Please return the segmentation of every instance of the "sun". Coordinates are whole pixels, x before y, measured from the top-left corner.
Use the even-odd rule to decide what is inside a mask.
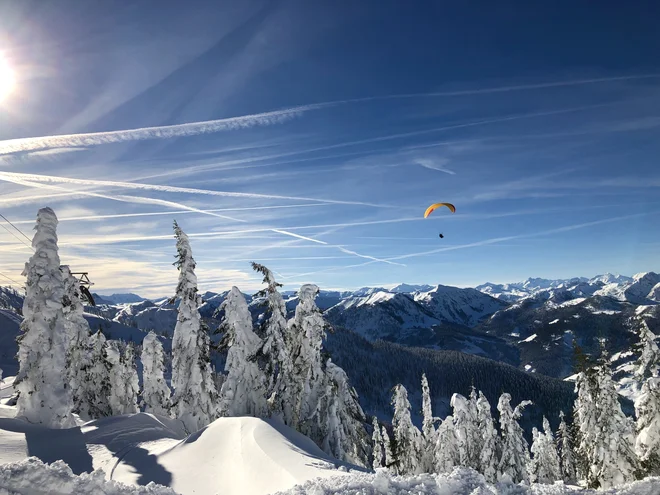
[[[13,91],[15,83],[15,79],[14,72],[6,61],[0,53],[0,103]]]

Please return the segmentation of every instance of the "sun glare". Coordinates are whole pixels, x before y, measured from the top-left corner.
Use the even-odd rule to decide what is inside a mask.
[[[0,55],[0,103],[12,92],[15,82],[14,73],[13,71],[1,54]]]

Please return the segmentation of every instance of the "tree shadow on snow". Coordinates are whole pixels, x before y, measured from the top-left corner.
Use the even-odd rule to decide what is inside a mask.
[[[74,473],[79,475],[84,472],[93,472],[92,458],[87,449],[84,437],[79,427],[66,429],[51,429],[14,419],[0,419],[0,429],[25,434],[28,456],[35,456],[45,463],[50,463],[61,460],[68,464]]]
[[[132,448],[121,457],[118,460],[125,464],[129,465],[134,468],[139,475],[137,483],[144,486],[153,481],[158,484],[166,486],[170,486],[172,479],[172,474],[159,464],[157,456],[150,453],[143,448],[137,446]]]

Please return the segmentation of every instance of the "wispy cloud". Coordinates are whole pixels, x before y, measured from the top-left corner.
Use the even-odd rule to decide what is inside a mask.
[[[214,133],[282,123],[297,117],[308,111],[321,109],[334,105],[331,103],[321,103],[294,107],[286,109],[249,115],[206,121],[172,125],[102,132],[25,138],[0,141],[0,154],[10,154],[20,152],[32,152],[57,148],[61,150],[67,148],[84,148],[101,145],[152,139],[165,139]]]
[[[445,167],[446,164],[449,163],[449,159],[445,158],[431,159],[419,158],[415,160],[416,163],[425,168],[442,172],[452,175],[456,174],[455,172]]]

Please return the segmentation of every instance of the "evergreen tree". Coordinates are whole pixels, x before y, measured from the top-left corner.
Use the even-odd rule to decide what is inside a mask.
[[[325,333],[326,323],[315,301],[320,289],[314,284],[304,284],[298,292],[298,303],[295,311],[295,315],[288,323],[288,336],[289,352],[293,365],[292,373],[287,386],[288,397],[293,407],[291,412],[290,425],[308,436],[313,434],[314,428],[311,419],[319,399],[319,394],[323,386],[324,376],[321,351]]]
[[[472,399],[470,400],[459,394],[453,394],[450,404],[453,409],[453,424],[459,458],[459,465],[463,467],[468,467],[477,470],[480,468],[481,439],[478,427],[478,421],[476,405],[476,395],[473,388]]]
[[[59,221],[51,208],[43,208],[38,211],[32,247],[36,250],[25,266],[23,274],[27,277],[24,304],[18,355],[19,371],[13,386],[18,390],[17,417],[25,417],[30,423],[38,423],[53,428],[68,428],[76,425],[72,412],[74,406],[66,368],[70,342],[63,310],[64,286],[58,253],[56,227]]]
[[[373,449],[373,458],[372,467],[374,470],[378,468],[383,467],[385,461],[384,457],[385,451],[384,453],[383,438],[381,432],[380,426],[375,415],[373,418],[373,431],[372,435]]]
[[[258,298],[266,295],[269,315],[265,322],[263,332],[265,337],[256,355],[260,368],[265,372],[267,383],[268,404],[272,414],[280,418],[287,424],[291,424],[293,420],[293,405],[290,400],[287,385],[292,379],[292,362],[290,352],[292,344],[288,331],[285,303],[277,288],[281,286],[275,279],[272,273],[267,267],[253,262],[252,268],[263,275],[263,282],[268,286],[257,294]]]
[[[492,416],[490,403],[480,390],[477,401],[477,412],[478,430],[481,436],[479,460],[480,464],[477,470],[482,473],[488,482],[495,482],[497,479],[497,441],[498,437],[496,428]]]
[[[163,346],[155,332],[150,331],[143,340],[141,357],[141,361],[143,366],[143,381],[142,402],[145,412],[169,417],[170,401],[171,392],[164,375],[165,370]]]
[[[134,351],[132,345],[127,345],[123,355],[121,352],[118,341],[109,341],[106,349],[107,359],[110,364],[110,378],[111,390],[109,400],[113,415],[133,414],[139,412],[137,405],[137,396],[139,391],[137,371],[135,365]]]
[[[383,441],[383,445],[385,461],[385,467],[390,468],[394,467],[396,460],[393,452],[389,434],[384,424],[381,428],[381,430]]]
[[[576,381],[577,397],[574,416],[579,431],[577,451],[579,471],[590,488],[607,488],[630,481],[634,478],[638,470],[638,462],[633,450],[634,438],[632,421],[623,414],[618,399],[618,395],[613,381],[607,353],[603,350],[601,357],[596,365],[590,369],[579,374]]]
[[[573,452],[573,443],[570,430],[565,421],[565,417],[563,411],[560,414],[560,424],[557,434],[558,454],[559,452],[562,479],[567,483],[575,483],[576,479],[576,475],[575,462]]]
[[[530,461],[528,472],[530,481],[540,483],[551,484],[558,480],[562,479],[560,464],[553,436],[548,420],[544,416],[543,421],[544,432],[540,432],[535,428],[533,428],[533,442],[531,448],[532,457]]]
[[[501,455],[498,470],[501,475],[510,477],[514,482],[527,481],[527,466],[530,460],[529,453],[528,444],[523,435],[523,431],[518,422],[522,414],[523,408],[532,403],[529,401],[523,401],[513,410],[510,404],[511,398],[509,393],[504,393],[499,397],[498,410],[500,414],[500,431],[502,436],[501,445]]]
[[[228,348],[227,357],[225,365],[226,378],[222,385],[221,392],[221,410],[223,415],[232,416],[246,416],[267,417],[266,388],[265,377],[252,357],[257,351],[262,341],[254,332],[252,326],[252,319],[245,298],[238,288],[233,287],[220,307],[220,311],[224,310],[224,318],[221,325],[224,335],[221,346]]]
[[[432,413],[432,408],[429,385],[425,374],[422,374],[422,414],[423,418],[422,439],[422,470],[428,473],[433,472],[435,465],[435,455],[434,455],[436,440],[436,430],[434,424],[434,419]]]
[[[79,281],[72,275],[68,266],[64,265],[61,269],[64,286],[64,293],[62,302],[68,341],[67,366],[67,374],[75,411],[84,419],[91,419],[89,414],[90,406],[85,400],[88,396],[85,392],[86,387],[91,386],[87,383],[88,377],[88,363],[90,348],[89,336],[91,332],[88,322],[83,316],[84,308],[81,298]]]
[[[434,451],[435,472],[440,473],[447,473],[452,471],[456,467],[460,465],[460,458],[457,443],[457,439],[454,430],[454,418],[449,414],[441,423],[437,429],[436,434],[436,443]]]
[[[637,419],[636,429],[637,433],[635,448],[643,469],[646,474],[654,476],[660,475],[660,378],[656,376],[652,376],[645,380],[642,387],[641,393],[635,401],[635,407]]]
[[[172,406],[173,414],[182,421],[186,429],[190,432],[196,431],[207,425],[217,417],[217,395],[210,360],[210,344],[207,327],[203,324],[198,308],[201,302],[197,287],[196,266],[188,238],[175,221],[174,230],[178,255],[175,265],[179,271],[179,279],[175,296],[180,300],[177,321],[172,340],[172,387],[174,391]]]
[[[410,411],[410,404],[408,400],[407,391],[403,385],[399,384],[395,386],[392,400],[392,404],[394,408],[393,429],[396,446],[395,456],[396,460],[395,466],[397,474],[402,475],[411,475],[421,472],[420,459],[421,435],[419,431],[412,422]]]
[[[641,381],[651,377],[657,377],[660,364],[660,350],[655,342],[656,336],[649,328],[647,322],[640,318],[639,337],[639,342],[635,348],[640,353],[635,372],[635,376]]]
[[[112,415],[112,410],[109,400],[111,393],[110,371],[111,365],[107,355],[107,349],[106,338],[100,330],[90,337],[87,351],[87,357],[84,369],[86,379],[82,382],[81,393],[82,398],[80,403],[88,405],[87,418],[82,415],[83,419],[96,419]]]

